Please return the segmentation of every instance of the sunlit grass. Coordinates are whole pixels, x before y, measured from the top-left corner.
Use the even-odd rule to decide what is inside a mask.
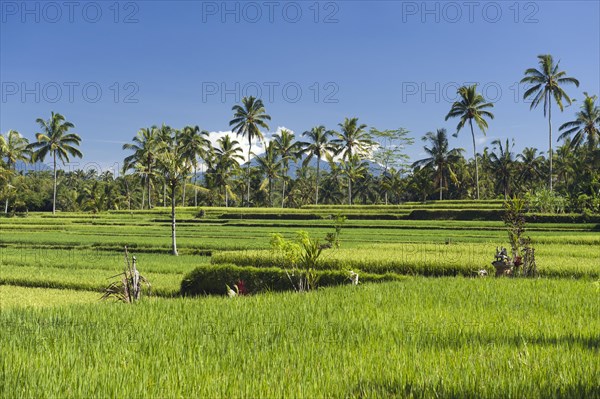
[[[41,309],[6,309],[0,313],[3,397],[323,397],[366,397],[389,396],[502,398],[593,397],[599,396],[600,365],[598,361],[598,291],[592,282],[579,280],[439,279],[415,278],[396,283],[326,289],[308,294],[270,294],[241,298],[167,299],[146,300],[134,306],[105,303]]]

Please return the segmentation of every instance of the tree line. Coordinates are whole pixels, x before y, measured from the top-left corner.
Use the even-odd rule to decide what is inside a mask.
[[[554,152],[552,122],[553,103],[561,112],[572,100],[564,88],[570,85],[579,86],[579,81],[566,75],[550,55],[540,55],[539,67],[526,70],[522,82],[530,85],[523,98],[531,99],[531,109],[542,106],[548,125],[549,146],[547,151],[527,147],[519,155],[513,152],[514,140],[496,140],[478,152],[475,133],[485,134],[493,118],[493,103],[487,102],[474,85],[461,88],[445,119],[458,119],[455,137],[466,127],[471,134],[473,156],[467,159],[464,148],[451,148],[447,131],[441,128],[423,135],[425,158],[409,164],[405,149],[414,143],[407,130],[402,128],[380,130],[361,123],[357,117],[346,118],[333,129],[318,125],[298,136],[283,128],[266,143],[264,132],[269,131],[269,116],[261,99],[247,97],[232,108],[231,134],[221,137],[212,145],[207,132],[194,125],[176,129],[164,124],[140,129],[130,143],[122,145],[127,154],[118,177],[109,172],[61,170],[58,164],[68,162],[71,157],[82,157],[80,136],[70,131],[75,127],[63,115],[52,112],[50,119],[36,119],[41,130],[32,142],[13,130],[0,137],[0,198],[4,199],[4,213],[30,210],[99,211],[114,209],[149,209],[155,206],[171,206],[174,214],[176,206],[245,206],[296,207],[308,204],[391,204],[432,199],[492,199],[524,194],[564,199],[567,210],[594,209],[600,195],[600,111],[596,97],[587,94],[573,120],[560,126],[558,140],[563,142]],[[28,171],[16,168],[19,163],[43,162],[51,160],[52,170]],[[254,154],[252,144],[258,140],[264,143],[264,153]],[[248,152],[244,154],[239,140],[247,140]]]

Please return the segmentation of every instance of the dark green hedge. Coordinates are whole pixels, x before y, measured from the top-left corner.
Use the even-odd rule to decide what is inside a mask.
[[[231,287],[241,279],[249,293],[256,293],[264,291],[283,291],[294,290],[289,277],[283,269],[273,267],[273,268],[242,267],[233,265],[208,265],[197,268],[184,277],[181,286],[181,294],[185,296],[206,295],[215,294],[224,296],[227,292],[227,284]],[[350,284],[349,274],[344,271],[323,270],[317,271],[318,279],[317,286],[321,287],[344,284]],[[393,274],[376,275],[372,274],[359,274],[359,282],[375,282],[400,280],[404,277]],[[294,285],[296,283],[298,276],[294,276]]]
[[[475,209],[457,210],[442,210],[425,209],[421,210],[414,210],[404,219],[413,220],[436,220],[487,221],[501,221],[504,214],[504,210],[479,210]],[[600,223],[600,215],[594,214],[547,214],[531,213],[526,215],[526,222],[545,223]]]
[[[413,211],[405,218],[409,220],[471,220],[494,221],[501,221],[504,213],[504,210],[478,209],[444,210],[424,209]]]
[[[312,220],[323,219],[319,215],[307,213],[253,213],[249,212],[247,213],[224,213],[217,217],[220,219],[255,219],[278,220]]]

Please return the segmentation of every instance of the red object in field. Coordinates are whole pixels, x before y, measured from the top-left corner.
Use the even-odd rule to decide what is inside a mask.
[[[246,295],[248,292],[246,286],[245,288],[245,283],[243,280],[239,280],[236,285],[237,285],[238,293],[240,295]]]
[[[517,256],[515,259],[514,264],[515,266],[519,266],[523,264],[521,256]]]

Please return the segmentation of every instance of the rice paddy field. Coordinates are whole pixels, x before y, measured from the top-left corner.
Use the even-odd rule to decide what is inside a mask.
[[[446,201],[440,203],[344,207],[323,206],[298,209],[178,208],[178,257],[170,256],[170,223],[168,210],[158,208],[148,211],[56,214],[34,213],[22,217],[0,218],[0,398],[121,397],[347,397],[600,398],[600,225],[593,223],[528,223],[526,232],[533,240],[540,277],[535,279],[494,278],[491,263],[497,246],[509,246],[501,220],[413,220],[405,217],[416,209],[451,212],[501,210],[501,201]],[[231,298],[217,296],[181,297],[181,280],[194,269],[229,264],[245,267],[279,267],[282,261],[269,248],[270,235],[275,232],[292,239],[300,229],[318,238],[333,230],[333,215],[348,216],[341,233],[341,248],[324,250],[319,268],[326,270],[352,270],[361,273],[398,275],[397,281],[321,288],[308,293],[274,292]],[[132,305],[98,300],[111,278],[123,269],[123,246],[137,257],[138,267],[153,285],[140,302]],[[482,268],[488,270],[490,277],[475,277]]]

